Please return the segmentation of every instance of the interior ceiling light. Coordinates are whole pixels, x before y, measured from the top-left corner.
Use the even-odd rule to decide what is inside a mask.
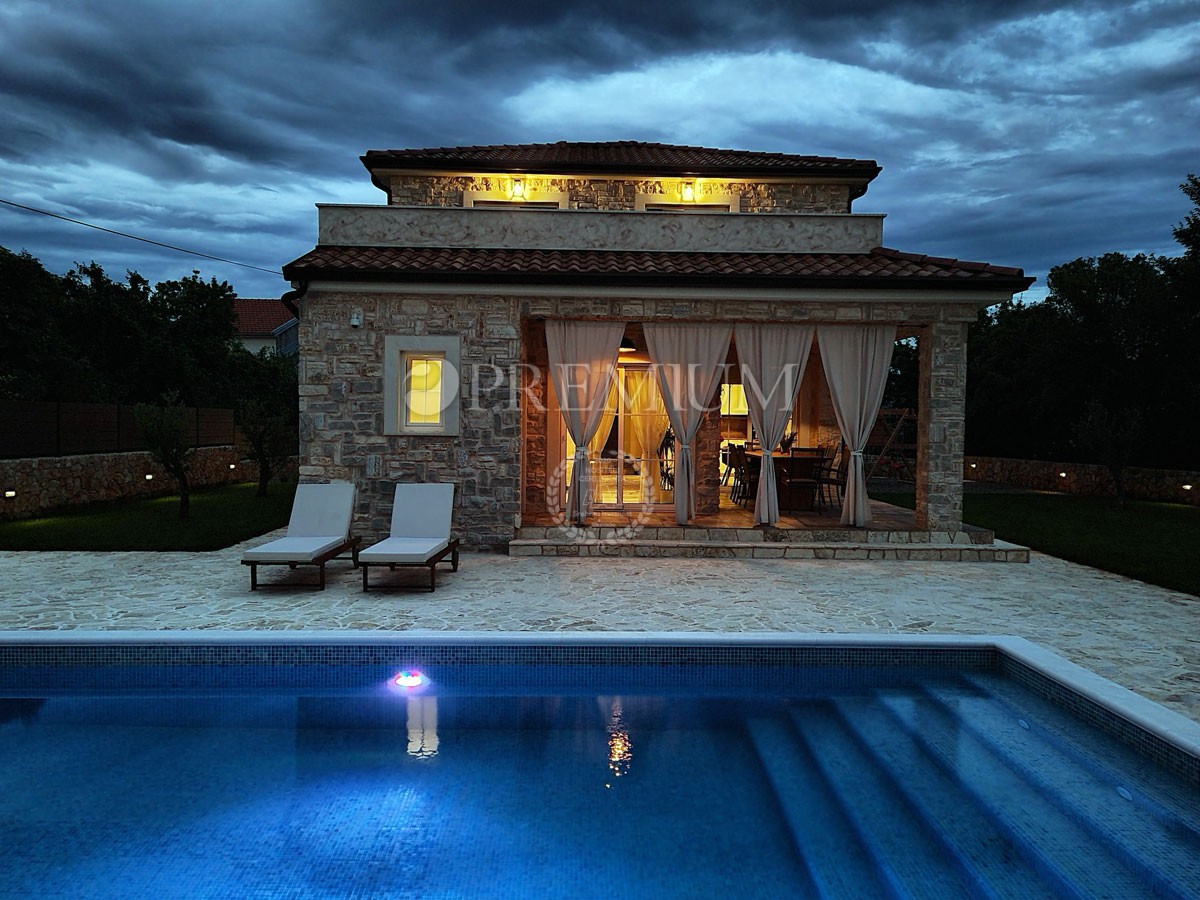
[[[626,353],[635,352],[637,348],[633,340],[630,337],[626,336],[622,338],[619,348],[619,352]]]
[[[512,180],[511,198],[515,200],[520,200],[525,198],[525,187],[523,181],[520,179],[516,179]]]
[[[695,193],[695,185],[691,182],[685,182],[682,187],[681,195],[684,202],[694,202],[696,198]]]

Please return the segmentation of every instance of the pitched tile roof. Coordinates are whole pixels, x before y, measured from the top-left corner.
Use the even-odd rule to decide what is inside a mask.
[[[651,175],[719,175],[723,176],[770,175],[778,176],[819,174],[874,178],[881,170],[875,161],[672,145],[634,141],[582,142],[561,142],[546,144],[494,145],[369,151],[360,158],[368,170],[387,168],[454,169],[479,171],[532,172],[550,174],[623,173]]]
[[[234,298],[237,333],[244,336],[259,335],[271,335],[275,329],[293,318],[291,312],[276,298]]]
[[[282,268],[285,280],[322,279],[407,282],[646,285],[764,287],[836,287],[908,289],[1025,290],[1034,280],[1016,268],[908,253],[881,247],[866,253],[739,253],[459,248],[320,246]]]

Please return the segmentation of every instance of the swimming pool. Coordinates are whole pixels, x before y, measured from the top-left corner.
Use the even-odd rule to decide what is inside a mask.
[[[1050,678],[1072,668],[1019,641],[890,638],[577,636],[561,639],[510,635],[404,638],[339,634],[328,638],[128,636],[104,644],[85,636],[39,635],[0,642],[0,897],[579,897],[1200,896],[1200,785],[1188,722],[1093,681]],[[400,672],[421,673],[424,682],[413,689],[394,684]],[[1157,737],[1136,720],[1157,718]]]

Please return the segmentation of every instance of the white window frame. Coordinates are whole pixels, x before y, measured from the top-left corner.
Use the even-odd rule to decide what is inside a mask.
[[[454,336],[386,336],[384,342],[384,390],[385,396],[384,419],[384,433],[389,435],[434,436],[451,436],[460,434],[461,380],[461,338]],[[444,398],[442,422],[409,424],[405,412],[407,396],[405,387],[407,382],[408,359],[412,357],[439,357],[444,360],[442,376],[445,389],[452,392],[452,396]]]

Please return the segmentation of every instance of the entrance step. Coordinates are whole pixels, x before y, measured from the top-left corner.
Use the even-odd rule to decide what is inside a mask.
[[[643,528],[593,527],[581,528],[528,526],[520,528],[508,547],[511,556],[740,558],[749,559],[841,560],[904,560],[966,562],[1029,562],[1029,548],[995,540],[988,531],[941,532],[786,529],[734,529],[677,527]]]

